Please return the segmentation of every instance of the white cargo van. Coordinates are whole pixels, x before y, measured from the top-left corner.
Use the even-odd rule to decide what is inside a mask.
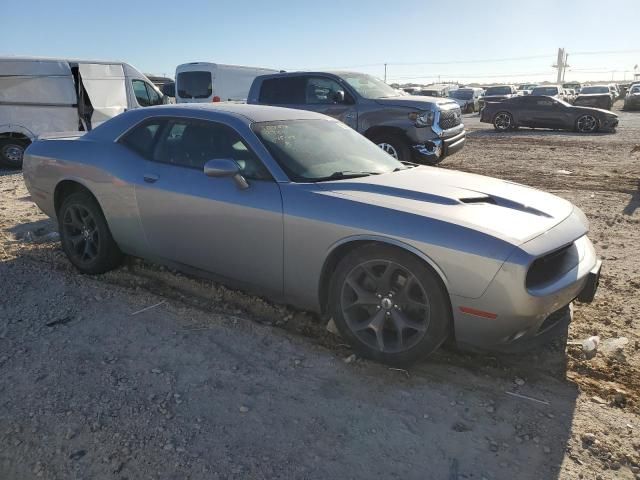
[[[246,101],[253,80],[258,76],[275,73],[279,71],[270,69],[202,62],[180,64],[176,69],[175,92],[176,103],[191,103],[224,102],[230,101],[241,102]]]
[[[86,131],[128,109],[165,103],[165,98],[145,75],[126,63],[60,59],[0,57],[0,165],[20,168],[25,148],[41,134],[74,131]]]

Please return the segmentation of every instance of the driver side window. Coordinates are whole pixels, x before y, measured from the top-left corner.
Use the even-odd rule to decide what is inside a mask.
[[[133,78],[132,83],[133,90],[137,101],[140,106],[144,107],[162,104],[162,98],[154,88],[146,82],[142,80],[134,79]]]
[[[316,105],[319,104],[333,104],[342,103],[337,100],[336,96],[339,91],[344,92],[344,88],[340,86],[337,82],[329,78],[317,77],[308,77],[306,83],[306,104]],[[347,95],[345,91],[345,100]]]
[[[224,125],[212,122],[192,119],[174,119],[168,121],[167,125],[162,132],[154,149],[152,160],[157,162],[172,164],[178,166],[202,170],[206,162],[210,160],[223,158],[232,159],[238,164],[241,174],[248,179],[259,180],[266,180],[272,178],[268,171],[261,161],[248,147],[236,131]]]

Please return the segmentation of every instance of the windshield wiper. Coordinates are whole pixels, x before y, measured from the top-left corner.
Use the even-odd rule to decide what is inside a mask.
[[[316,182],[320,182],[325,181],[346,179],[363,177],[373,175],[377,175],[381,172],[371,172],[341,171],[337,171],[328,176],[311,179],[309,181]]]

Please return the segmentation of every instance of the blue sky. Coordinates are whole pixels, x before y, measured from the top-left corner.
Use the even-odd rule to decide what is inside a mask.
[[[633,66],[640,63],[640,0],[579,0],[518,2],[508,1],[435,1],[325,0],[321,2],[281,0],[229,0],[77,1],[2,0],[3,25],[0,29],[0,54],[124,60],[148,73],[173,75],[176,65],[191,61],[208,61],[294,70],[312,68],[343,67],[384,76],[384,63],[388,63],[388,81],[426,83],[437,79],[488,82],[555,80],[552,65],[558,46],[567,48],[571,67],[566,79],[594,80],[610,78],[632,77]],[[603,51],[616,53],[584,54]]]

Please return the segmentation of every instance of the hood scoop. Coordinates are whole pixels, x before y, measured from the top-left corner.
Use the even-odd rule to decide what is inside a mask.
[[[553,216],[543,211],[521,203],[494,195],[492,196],[480,194],[480,195],[471,197],[459,198],[459,202],[466,204],[488,204],[519,211],[542,217],[553,218]]]
[[[477,196],[479,197],[475,197],[461,198],[459,200],[460,202],[468,204],[483,204],[487,203],[490,204],[497,205],[497,202],[492,197],[488,196]]]

